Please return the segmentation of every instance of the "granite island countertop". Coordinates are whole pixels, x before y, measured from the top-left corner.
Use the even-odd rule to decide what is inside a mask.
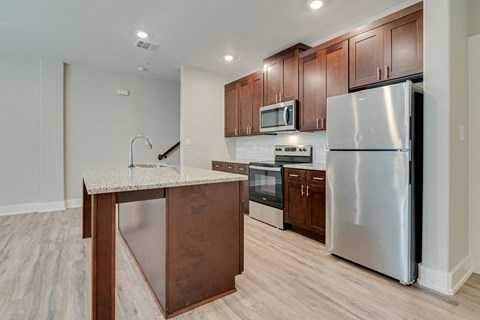
[[[247,176],[231,173],[215,171],[184,166],[173,165],[157,168],[143,168],[139,167],[129,168],[125,165],[120,165],[116,166],[100,166],[83,168],[82,175],[88,195],[97,194],[141,190],[192,185],[231,182],[248,180]]]
[[[311,170],[322,171],[326,171],[326,164],[324,163],[304,163],[300,164],[288,164],[283,166],[286,168],[298,169]]]

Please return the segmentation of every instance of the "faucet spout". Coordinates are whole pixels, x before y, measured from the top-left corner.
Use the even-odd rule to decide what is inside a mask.
[[[140,138],[144,138],[142,139],[146,140],[146,145],[149,146],[150,149],[154,148],[150,139],[146,137],[141,135],[137,135],[137,136],[130,140],[129,154],[128,167],[130,168],[134,167],[133,160],[133,143],[136,139]]]

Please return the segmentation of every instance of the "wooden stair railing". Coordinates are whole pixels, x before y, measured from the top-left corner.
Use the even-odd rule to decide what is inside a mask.
[[[179,141],[166,151],[162,154],[159,154],[158,156],[158,160],[163,160],[161,159],[167,158],[167,155],[174,151],[176,148],[180,146],[180,141]]]

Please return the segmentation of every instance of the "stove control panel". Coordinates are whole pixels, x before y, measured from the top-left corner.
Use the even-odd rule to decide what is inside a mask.
[[[306,156],[310,157],[312,154],[312,146],[310,145],[276,145],[274,151],[275,149],[275,156]]]

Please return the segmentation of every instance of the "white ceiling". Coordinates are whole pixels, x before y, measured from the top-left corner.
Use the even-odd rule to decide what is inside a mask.
[[[183,65],[239,77],[261,67],[263,58],[298,42],[309,44],[328,36],[397,5],[412,0],[325,0],[325,5],[321,10],[313,12],[306,7],[307,0],[129,0],[1,0],[0,5],[0,54],[25,56],[85,65],[107,70],[137,74],[137,66],[147,66],[149,76],[168,80],[179,81],[179,67]],[[151,36],[149,40],[160,43],[160,47],[155,53],[133,47],[138,29],[146,30]],[[226,53],[232,53],[236,58],[234,62],[226,63],[221,56]]]

